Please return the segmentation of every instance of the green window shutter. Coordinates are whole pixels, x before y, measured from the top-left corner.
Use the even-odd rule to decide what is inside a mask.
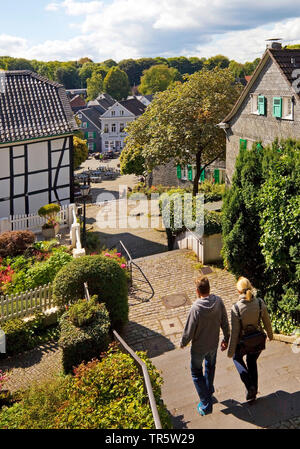
[[[246,150],[247,148],[247,140],[243,139],[240,139],[240,150]]]
[[[85,139],[88,139],[88,132],[85,132],[84,135],[85,135]]]
[[[201,171],[200,180],[202,182],[206,181],[205,180],[205,169]]]
[[[94,141],[93,146],[93,151],[96,151],[96,143]]]
[[[188,179],[189,181],[193,181],[193,169],[191,165],[188,165]]]
[[[181,170],[181,166],[179,165],[177,165],[177,178],[180,179],[181,179],[182,175]]]
[[[258,111],[259,115],[266,115],[266,98],[263,96],[258,96]]]
[[[282,98],[280,97],[274,97],[273,100],[273,117],[280,118],[282,117]]]
[[[258,152],[262,151],[263,149],[263,147],[261,143],[257,143],[256,150],[257,148]]]
[[[214,176],[215,184],[219,184],[220,182],[220,173],[219,169],[215,169],[214,172]]]

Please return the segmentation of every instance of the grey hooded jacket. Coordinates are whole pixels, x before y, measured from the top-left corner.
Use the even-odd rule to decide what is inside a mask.
[[[201,354],[205,354],[217,350],[219,342],[220,332],[221,327],[224,335],[224,340],[228,343],[230,336],[230,329],[227,314],[224,303],[220,297],[214,295],[210,295],[205,298],[200,298],[195,301],[189,313],[181,341],[181,346],[185,346],[192,340],[192,351]]]

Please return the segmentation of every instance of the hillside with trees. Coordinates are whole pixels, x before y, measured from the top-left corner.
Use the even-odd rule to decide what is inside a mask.
[[[120,71],[115,78],[115,70],[117,69],[128,76],[121,75],[125,85],[119,86],[122,95],[127,89],[127,82],[130,84],[128,88],[139,87],[147,77],[146,87],[142,87],[143,92],[150,93],[151,86],[154,85],[153,92],[160,91],[168,87],[170,83],[170,79],[177,81],[183,79],[185,75],[190,75],[204,69],[212,70],[216,67],[222,68],[229,68],[236,78],[242,78],[247,75],[251,75],[259,62],[259,59],[242,64],[232,60],[222,55],[217,55],[209,58],[187,57],[182,56],[166,58],[161,57],[133,59],[125,59],[118,62],[111,59],[106,60],[102,62],[95,62],[86,56],[77,61],[59,62],[61,61],[47,61],[29,60],[22,58],[15,58],[7,56],[0,56],[0,70],[31,70],[53,81],[59,82],[64,85],[66,89],[86,88],[90,87],[91,92],[90,97],[93,97],[95,90],[97,91],[101,83],[100,74],[104,85],[110,85],[109,89],[113,91],[115,87],[111,87],[111,81],[105,83],[105,79],[114,68],[112,79],[117,78],[117,84],[120,84]],[[161,68],[152,69],[149,76],[148,70],[154,66]],[[87,82],[92,79],[90,83]]]

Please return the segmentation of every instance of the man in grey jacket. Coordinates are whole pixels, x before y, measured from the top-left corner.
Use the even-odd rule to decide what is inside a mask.
[[[197,408],[200,415],[205,415],[212,412],[212,396],[214,392],[214,380],[217,352],[220,334],[220,328],[222,328],[224,338],[221,344],[221,350],[223,351],[227,349],[230,333],[229,323],[225,306],[221,298],[210,293],[210,285],[207,277],[202,277],[196,281],[197,293],[198,298],[194,303],[189,313],[180,344],[181,348],[185,347],[190,341],[192,342],[191,351],[191,373],[200,401]],[[203,361],[205,361],[205,373],[203,376]]]

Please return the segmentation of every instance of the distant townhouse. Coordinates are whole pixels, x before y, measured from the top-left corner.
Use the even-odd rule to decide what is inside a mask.
[[[81,89],[70,89],[66,90],[66,93],[69,99],[71,99],[78,95],[82,96],[83,99],[86,99],[87,97],[87,89],[85,88]]]
[[[116,100],[106,93],[101,93],[96,99],[88,102],[87,106],[90,107],[97,107],[103,113],[109,109],[109,107],[113,106],[115,104]]]
[[[135,98],[116,102],[111,106],[108,109],[101,117],[102,141],[102,152],[113,151],[121,151],[125,145],[124,141],[127,135],[125,131],[127,125],[145,112],[146,106]]]
[[[77,95],[70,100],[70,105],[73,112],[75,114],[80,110],[85,108],[87,107],[86,103],[83,98],[79,95]]]
[[[133,96],[129,96],[127,99],[132,99],[134,98],[141,102],[146,106],[147,106],[153,101],[154,95],[137,95]]]
[[[0,217],[6,217],[10,215],[36,213],[39,208],[46,204],[55,202],[64,205],[74,201],[73,180],[73,135],[77,127],[65,90],[63,86],[29,71],[9,71],[4,73],[4,84],[0,90]]]
[[[88,147],[90,153],[100,152],[102,151],[101,136],[101,119],[102,111],[95,107],[89,107],[79,111],[75,116],[80,120],[81,124],[81,130],[84,134],[84,137],[87,141]]]
[[[226,168],[227,182],[231,183],[235,167],[235,162],[239,152],[251,148],[255,142],[260,142],[259,145],[263,147],[271,143],[277,138],[291,138],[300,139],[300,99],[299,95],[300,51],[282,48],[281,44],[275,40],[269,42],[260,63],[231,112],[218,126],[225,131],[227,140],[226,149]]]

